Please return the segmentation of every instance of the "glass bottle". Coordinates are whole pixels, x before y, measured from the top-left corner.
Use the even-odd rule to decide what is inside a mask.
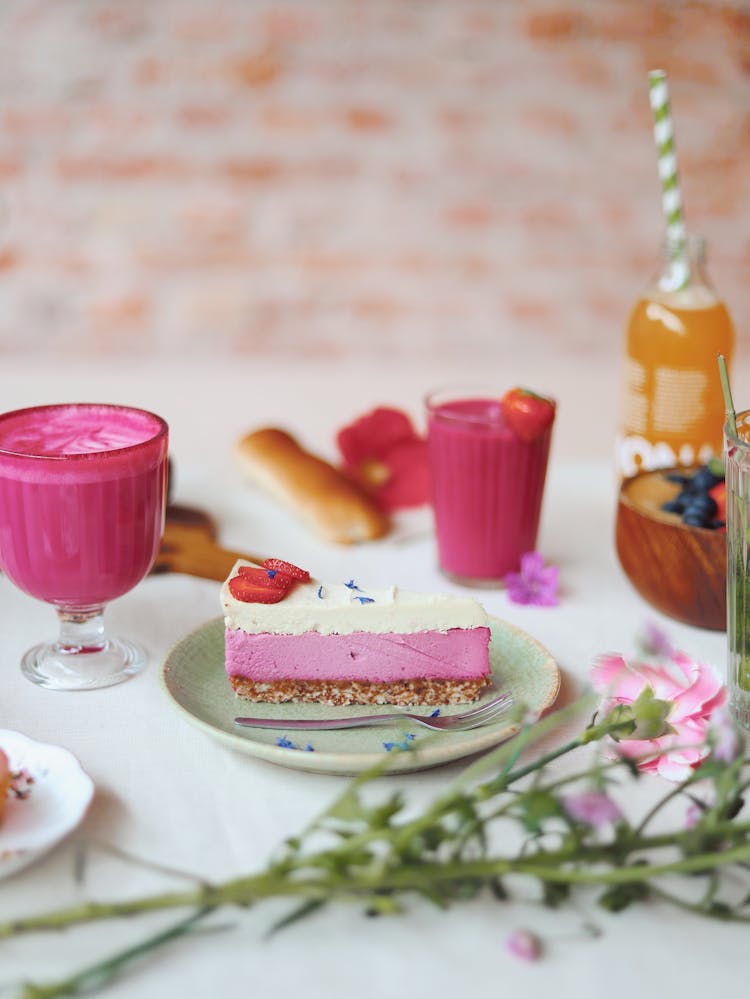
[[[665,242],[664,271],[658,279],[648,286],[634,308],[627,327],[625,356],[623,406],[617,457],[619,475],[629,477],[640,471],[679,465],[688,467],[706,462],[711,456],[722,454],[724,407],[717,362],[718,353],[723,353],[729,367],[733,355],[734,331],[728,311],[711,284],[706,269],[706,246],[704,238],[690,235],[679,243]]]

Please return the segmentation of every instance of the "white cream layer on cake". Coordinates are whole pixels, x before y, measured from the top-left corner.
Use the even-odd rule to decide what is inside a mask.
[[[444,703],[474,699],[489,675],[489,626],[486,612],[474,599],[445,595],[423,595],[392,588],[372,591],[352,580],[344,584],[319,583],[296,584],[282,601],[273,605],[239,601],[232,596],[227,581],[221,590],[226,624],[226,668],[236,692],[255,700],[321,700],[331,703]],[[235,566],[229,577],[235,576],[242,561]]]

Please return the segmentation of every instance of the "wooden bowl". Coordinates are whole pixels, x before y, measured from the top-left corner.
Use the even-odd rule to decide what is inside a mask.
[[[616,522],[616,546],[620,564],[633,586],[649,604],[669,616],[694,626],[716,630],[726,630],[726,535],[725,531],[684,525],[679,516],[661,511],[661,505],[679,494],[680,485],[666,481],[670,469],[656,472],[645,472],[623,482],[619,495]]]

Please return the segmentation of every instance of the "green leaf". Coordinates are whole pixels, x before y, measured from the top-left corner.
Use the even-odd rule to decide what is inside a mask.
[[[290,913],[273,924],[266,933],[266,937],[269,938],[281,930],[286,928],[301,920],[307,916],[324,907],[326,903],[320,900],[313,900],[305,902],[296,908]]]
[[[367,916],[401,915],[404,911],[403,906],[399,903],[395,897],[390,894],[374,894],[369,901],[367,911]]]
[[[489,887],[495,899],[499,901],[509,901],[510,896],[501,879],[497,878],[490,881]]]
[[[543,904],[550,908],[557,908],[569,898],[571,889],[569,885],[562,883],[545,882],[543,886],[543,896],[542,898]]]
[[[648,685],[642,691],[638,698],[631,704],[635,727],[629,738],[640,740],[649,740],[673,733],[674,729],[668,724],[667,719],[672,707],[672,702],[657,699],[652,688]]]
[[[562,807],[550,792],[532,790],[527,792],[518,799],[515,809],[526,829],[532,833],[542,832],[544,820],[562,815]]]
[[[338,819],[347,822],[366,819],[367,811],[360,798],[356,784],[351,784],[324,814],[326,818]]]
[[[622,911],[635,902],[647,899],[651,891],[645,882],[632,882],[630,883],[617,885],[607,889],[598,899],[598,904],[608,911],[615,913]]]

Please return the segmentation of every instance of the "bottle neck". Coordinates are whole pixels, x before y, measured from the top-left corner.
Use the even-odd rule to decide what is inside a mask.
[[[659,290],[666,293],[683,291],[692,288],[704,288],[713,290],[706,266],[706,241],[702,236],[689,234],[679,237],[669,237],[664,241],[662,270],[657,282]]]

